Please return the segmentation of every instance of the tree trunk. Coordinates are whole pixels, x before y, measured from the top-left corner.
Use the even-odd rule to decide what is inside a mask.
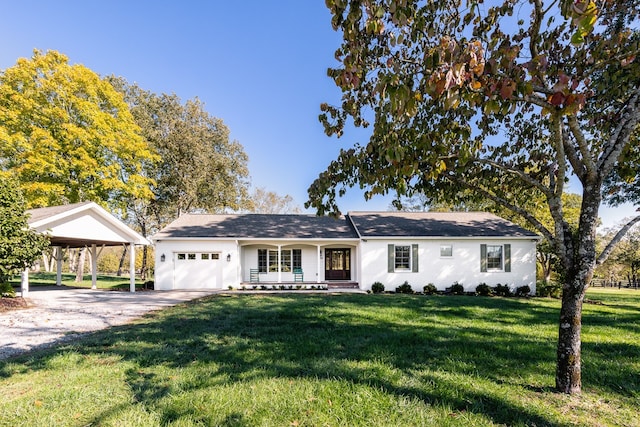
[[[79,250],[79,253],[76,270],[76,277],[75,282],[78,283],[83,282],[84,268],[86,252],[86,247]]]
[[[577,287],[572,284],[563,288],[562,303],[560,314],[559,331],[557,354],[556,381],[556,390],[569,394],[580,393],[581,389],[581,324],[582,306],[586,290],[586,286],[579,286]]]
[[[124,245],[123,248],[123,252],[120,259],[118,268],[117,273],[117,277],[121,277],[122,275],[122,270],[127,253],[127,245]]]
[[[143,252],[142,257],[141,276],[141,280],[146,281],[147,273],[147,267],[148,248],[145,244],[142,249]]]

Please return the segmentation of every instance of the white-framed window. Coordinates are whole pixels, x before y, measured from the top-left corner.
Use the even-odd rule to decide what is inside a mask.
[[[502,245],[487,245],[487,258],[486,256],[487,268],[489,270],[503,270],[503,249]]]
[[[259,273],[276,272],[278,271],[278,250],[262,249],[258,249],[258,267]],[[293,268],[302,268],[302,256],[301,249],[288,249],[280,251],[280,264],[281,272],[291,272]]]
[[[480,244],[481,258],[481,272],[511,272],[511,244]]]
[[[404,271],[410,270],[411,266],[411,247],[408,245],[396,245],[394,249],[395,249],[395,256],[394,269],[397,271],[402,270],[406,270]]]
[[[452,257],[453,255],[453,249],[451,244],[441,244],[440,247],[440,257]]]
[[[401,245],[388,244],[388,272],[418,272],[418,244],[399,244]]]

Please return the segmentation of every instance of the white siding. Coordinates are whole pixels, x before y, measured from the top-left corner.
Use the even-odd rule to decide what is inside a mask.
[[[406,281],[417,291],[421,292],[424,285],[432,282],[440,291],[450,286],[455,282],[462,284],[466,291],[474,291],[478,284],[485,283],[491,286],[498,284],[508,285],[513,289],[520,286],[528,285],[534,294],[536,271],[535,242],[528,240],[501,239],[489,240],[470,239],[463,240],[370,240],[361,242],[362,268],[360,289],[371,289],[371,285],[377,281],[382,283],[386,290],[393,290]],[[407,245],[418,244],[419,271],[415,273],[410,271],[388,273],[388,244]],[[511,245],[511,272],[497,271],[481,272],[480,249],[481,244]],[[453,251],[451,257],[440,257],[440,244],[452,245]]]

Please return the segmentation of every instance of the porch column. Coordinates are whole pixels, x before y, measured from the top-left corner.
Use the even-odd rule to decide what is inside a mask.
[[[56,266],[56,285],[58,286],[62,286],[62,271],[63,251],[62,246],[58,246],[55,248]]]
[[[132,242],[130,245],[130,269],[129,267],[130,275],[130,292],[135,292],[135,246]]]
[[[21,278],[21,296],[24,298],[28,297],[29,289],[29,268],[27,267],[22,271]]]
[[[282,281],[281,261],[281,249],[282,245],[278,245],[278,255],[277,259],[278,265],[278,283],[281,283]]]
[[[92,279],[92,284],[91,289],[97,289],[97,248],[96,244],[92,244],[91,247],[91,257]]]
[[[317,245],[317,265],[316,282],[320,284],[320,276],[322,261],[322,252],[321,245]]]

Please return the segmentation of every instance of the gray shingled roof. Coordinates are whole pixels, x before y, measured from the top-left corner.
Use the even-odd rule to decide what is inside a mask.
[[[92,203],[89,201],[85,201],[87,202],[82,202],[73,204],[63,205],[49,207],[37,208],[25,211],[29,216],[28,224],[39,221],[43,219],[50,218],[62,213],[72,210],[84,205]]]
[[[337,219],[312,215],[255,214],[216,215],[196,214],[184,214],[152,237],[155,241],[167,238],[242,238],[305,239],[322,238],[320,239],[354,239],[358,237],[349,222],[343,218]]]
[[[537,238],[537,235],[493,214],[482,212],[350,212],[348,215],[362,238],[381,237],[524,237]]]

